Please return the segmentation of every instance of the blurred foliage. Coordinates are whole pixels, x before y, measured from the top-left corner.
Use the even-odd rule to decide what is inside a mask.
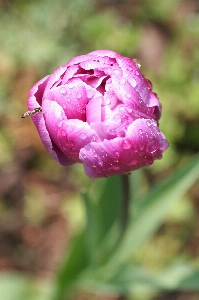
[[[66,63],[71,57],[98,49],[110,49],[128,57],[137,57],[141,60],[143,73],[151,80],[163,106],[160,128],[169,141],[170,147],[165,153],[162,160],[158,161],[152,166],[136,173],[131,182],[136,195],[144,195],[150,186],[173,173],[176,166],[185,164],[199,149],[199,49],[199,5],[197,0],[169,0],[165,1],[153,0],[46,0],[37,1],[28,0],[0,0],[0,9],[0,139],[0,270],[20,270],[25,274],[30,273],[46,278],[54,273],[63,251],[65,243],[81,228],[85,225],[85,215],[79,193],[92,185],[91,179],[85,178],[81,164],[65,169],[57,165],[45,150],[30,119],[21,120],[20,115],[27,110],[28,91],[40,78],[50,73],[58,66]],[[180,201],[173,206],[168,218],[153,237],[143,245],[142,249],[133,255],[133,259],[147,268],[158,269],[168,265],[173,261],[191,260],[198,267],[199,235],[199,224],[198,185],[196,184]],[[5,291],[4,299],[18,299],[12,295],[6,294],[19,289],[19,299],[23,299],[21,295],[26,295],[24,299],[45,299],[46,295],[28,296],[21,286],[26,284],[23,278],[9,276],[2,279],[1,291]],[[147,297],[144,293],[143,299],[155,299],[154,292],[148,292]],[[92,189],[92,193],[98,195],[96,185]],[[37,284],[32,283],[36,294]],[[6,284],[12,288],[6,290]]]

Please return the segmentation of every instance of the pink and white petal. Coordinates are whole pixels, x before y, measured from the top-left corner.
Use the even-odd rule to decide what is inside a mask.
[[[61,66],[52,73],[54,74],[51,74],[49,79],[44,93],[44,97],[46,98],[46,97],[45,93],[54,86],[56,86],[59,81],[59,85],[61,81],[60,81],[67,69],[67,65],[64,66]]]
[[[100,57],[104,57],[106,56],[112,58],[118,58],[116,57],[121,56],[116,52],[112,52],[114,51],[103,49],[105,50],[96,50],[90,53],[92,55],[94,55]]]
[[[86,175],[92,178],[106,177],[117,174],[122,174],[123,170],[121,168],[123,164],[120,160],[120,153],[122,138],[116,138],[112,140],[105,140],[100,143],[91,143],[84,148],[80,149],[80,158],[83,164]]]
[[[86,119],[85,112],[86,105],[88,101],[87,97],[87,93],[85,85],[80,79],[76,78],[70,80],[69,84],[65,85],[62,85],[58,87],[54,87],[48,91],[46,92],[45,97],[50,100],[55,101],[62,107],[67,117],[67,119],[79,119],[83,121]]]
[[[87,84],[93,88],[97,88],[96,89],[102,84],[102,81],[107,77],[105,76],[99,77],[91,76],[89,77],[88,77],[86,81],[85,80],[86,84]]]
[[[94,95],[89,101],[86,107],[86,121],[89,125],[92,122],[101,122],[101,110],[102,100],[102,96],[98,96]]]
[[[100,57],[95,56],[91,57],[88,57],[90,58],[80,63],[81,68],[85,69],[86,70],[92,70],[101,68],[102,71],[105,66],[105,68],[109,67],[110,68],[115,62],[115,60],[116,59],[105,56],[106,57]]]
[[[62,125],[59,129],[57,134],[59,139],[59,143],[63,152],[72,159],[76,161],[77,162],[81,162],[79,158],[79,153],[81,148],[85,147],[85,146],[93,141],[99,142],[100,141],[99,137],[93,129],[91,129],[87,122],[81,122],[83,121],[76,119],[72,120],[68,120],[62,123]]]
[[[136,151],[143,156],[152,155],[154,159],[159,157],[156,157],[157,153],[161,152],[161,153],[165,151],[168,147],[168,143],[165,137],[160,131],[155,121],[150,119],[138,119],[133,122],[128,128],[126,135],[127,140],[129,141],[132,146],[133,151],[136,152]]]
[[[82,55],[78,56],[73,58],[69,61],[67,65],[69,66],[76,65],[80,64],[80,63],[91,59],[92,61],[94,58],[94,54],[93,56],[92,52],[84,55]]]
[[[50,99],[44,99],[43,102],[42,110],[45,121],[46,128],[52,141],[57,145],[57,147],[61,149],[61,148],[59,141],[58,134],[59,129],[62,125],[63,122],[67,119],[63,110],[63,109],[57,102],[49,100]]]
[[[73,75],[74,77],[79,69],[79,66],[75,65],[72,65],[68,67],[65,72],[64,76],[63,76],[61,84],[63,85],[67,83],[69,79],[73,78]]]
[[[44,145],[47,150],[58,163],[63,166],[68,166],[74,164],[75,162],[65,155],[56,145],[52,140],[46,127],[45,121],[43,113],[39,113],[31,117],[34,123],[35,124],[41,139]]]
[[[137,120],[128,127],[126,138],[116,138],[112,140],[105,140],[100,143],[92,143],[87,147],[80,150],[80,159],[82,160],[86,174],[92,178],[105,177],[117,174],[124,174],[153,163],[155,158],[160,158],[162,152],[169,146],[163,134],[161,134],[154,121],[142,119],[143,120]]]
[[[33,110],[38,107],[41,106],[42,106],[42,102],[43,94],[50,76],[48,75],[36,83],[29,92],[28,107],[29,110]]]

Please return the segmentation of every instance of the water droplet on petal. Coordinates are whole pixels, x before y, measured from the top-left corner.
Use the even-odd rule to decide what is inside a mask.
[[[131,78],[131,83],[132,87],[135,87],[137,84],[136,80],[133,78],[132,80]]]
[[[120,167],[118,166],[113,165],[107,169],[109,170],[107,171],[116,171],[120,170]]]
[[[62,95],[66,94],[67,89],[65,89],[67,88],[63,86],[60,88],[60,92]]]
[[[77,95],[78,100],[79,99],[81,98],[81,94],[79,92]]]
[[[72,100],[69,98],[65,99],[69,102]]]
[[[115,155],[118,159],[120,157],[120,153],[117,151],[116,150]]]
[[[74,84],[73,86],[73,83],[69,83],[67,86],[69,87],[67,88],[73,88]]]
[[[126,106],[126,110],[128,113],[132,113],[133,110],[132,107]]]
[[[63,130],[62,129],[61,134],[63,137],[66,136],[66,132],[67,131]]]
[[[124,140],[122,144],[123,149],[130,149],[132,145],[131,144],[128,140]]]
[[[115,68],[114,72],[116,75],[120,74],[120,71],[116,69]]]
[[[148,143],[147,148],[147,152],[152,153],[156,151],[158,149],[159,145],[159,141],[154,138]]]
[[[133,159],[131,163],[132,166],[133,164],[133,166],[137,164],[138,160],[134,159]]]
[[[161,141],[160,139],[159,146],[159,147],[161,151],[166,151],[164,150],[168,147],[168,143],[167,140],[163,139]]]
[[[107,105],[109,105],[111,102],[110,98],[106,98],[105,103]]]
[[[134,61],[134,62],[139,69],[141,67],[141,63],[139,59],[136,58],[132,60]]]
[[[119,114],[115,114],[117,115],[114,115],[113,120],[117,122],[117,123],[121,123],[122,120],[120,115]]]
[[[63,122],[63,120],[60,120],[57,122],[57,126],[60,128],[62,126]]]
[[[70,150],[71,153],[73,154],[77,154],[77,148],[75,147],[71,147]]]
[[[116,133],[114,129],[110,129],[109,132],[110,135],[116,135]]]
[[[62,106],[65,110],[66,107],[66,104],[64,103],[63,102]]]
[[[81,132],[80,137],[82,140],[86,139],[87,135],[86,133],[82,133]]]
[[[125,77],[124,79],[123,77],[120,81],[120,84],[123,85],[126,83]]]
[[[154,159],[151,155],[151,157],[147,157],[146,160],[146,165],[149,166],[147,165],[152,165],[154,161]]]
[[[131,94],[129,93],[127,93],[126,96],[127,99],[130,99],[131,98]]]
[[[149,128],[152,124],[152,121],[151,120],[147,120],[146,123],[146,124]]]

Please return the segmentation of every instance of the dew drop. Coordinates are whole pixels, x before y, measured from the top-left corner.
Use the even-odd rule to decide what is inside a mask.
[[[68,97],[66,100],[69,102],[72,100]]]
[[[139,59],[136,58],[132,60],[134,61],[134,62],[139,69],[141,67],[141,63]]]
[[[159,145],[159,141],[154,138],[149,142],[149,143],[147,147],[147,152],[152,153],[156,151],[158,149]]]
[[[67,89],[65,89],[67,88],[63,86],[60,88],[60,92],[62,95],[66,94]]]
[[[116,150],[115,155],[118,159],[120,157],[120,153],[117,151]]]
[[[78,100],[79,99],[81,98],[81,94],[79,92],[77,95]]]
[[[126,96],[127,99],[130,99],[131,98],[131,94],[127,93]]]
[[[110,135],[116,135],[116,133],[114,129],[110,129],[109,132]]]
[[[82,154],[83,159],[86,159],[88,157],[84,154]]]
[[[152,124],[152,121],[151,120],[147,120],[146,123],[146,124],[149,128]]]
[[[69,83],[68,86],[68,88],[71,88],[69,89],[73,88],[74,85],[71,83]]]
[[[141,75],[140,74],[136,69],[135,74],[137,76]]]
[[[132,80],[131,78],[131,83],[132,87],[135,87],[137,84],[136,80],[133,78]]]
[[[62,104],[63,109],[64,109],[66,108],[66,104],[64,104],[66,103]]]
[[[80,136],[81,139],[84,140],[86,139],[87,135],[86,133],[81,133]]]
[[[133,164],[133,166],[137,164],[138,160],[134,159],[133,159],[131,163],[132,166]]]
[[[116,171],[120,170],[120,167],[118,166],[113,165],[107,169],[109,170],[107,171]]]
[[[114,72],[116,75],[120,74],[120,71],[116,69],[115,68]]]
[[[146,163],[147,167],[148,165],[152,165],[154,161],[154,158],[152,157],[147,157],[146,159]]]
[[[166,151],[164,150],[168,147],[168,143],[165,139],[161,139],[163,140],[160,140],[159,147],[161,151]]]
[[[71,153],[73,154],[77,154],[77,148],[75,147],[71,147],[70,150]]]
[[[123,77],[120,81],[120,84],[123,85],[126,83],[125,77],[124,79]]]
[[[66,136],[66,132],[67,131],[63,130],[62,129],[61,134],[63,137]]]
[[[128,140],[124,140],[122,144],[123,149],[130,149],[132,145],[131,144]]]
[[[60,128],[62,126],[63,122],[63,120],[60,120],[57,122],[57,126]]]
[[[109,105],[111,102],[110,98],[106,98],[105,103],[106,101],[106,105]]]
[[[127,106],[126,105],[126,110],[128,113],[132,113],[133,109],[131,107]]]
[[[121,123],[122,120],[120,115],[119,114],[115,114],[117,115],[114,115],[113,120],[117,122],[117,123]]]
[[[139,147],[142,152],[144,149],[144,138],[143,131],[141,128],[139,131],[139,136],[140,134],[139,139]]]

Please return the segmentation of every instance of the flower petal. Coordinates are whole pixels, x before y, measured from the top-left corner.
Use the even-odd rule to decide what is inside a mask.
[[[81,80],[77,78],[74,78],[69,81],[69,83],[65,85],[61,85],[57,87],[54,87],[46,92],[45,94],[45,98],[49,100],[56,101],[63,109],[66,115],[67,119],[79,119],[83,121],[85,121],[86,117],[85,114],[85,110],[88,99],[87,98],[87,92],[85,86],[85,85]]]
[[[80,151],[80,159],[82,160],[86,174],[91,177],[96,178],[101,177],[105,177],[116,174],[123,174],[128,173],[143,166],[152,164],[155,159],[160,158],[162,153],[169,146],[163,134],[159,130],[155,122],[149,119],[140,119],[134,121],[129,127],[125,138],[116,138],[112,140],[104,140],[103,142],[97,143],[92,142],[90,145]]]

